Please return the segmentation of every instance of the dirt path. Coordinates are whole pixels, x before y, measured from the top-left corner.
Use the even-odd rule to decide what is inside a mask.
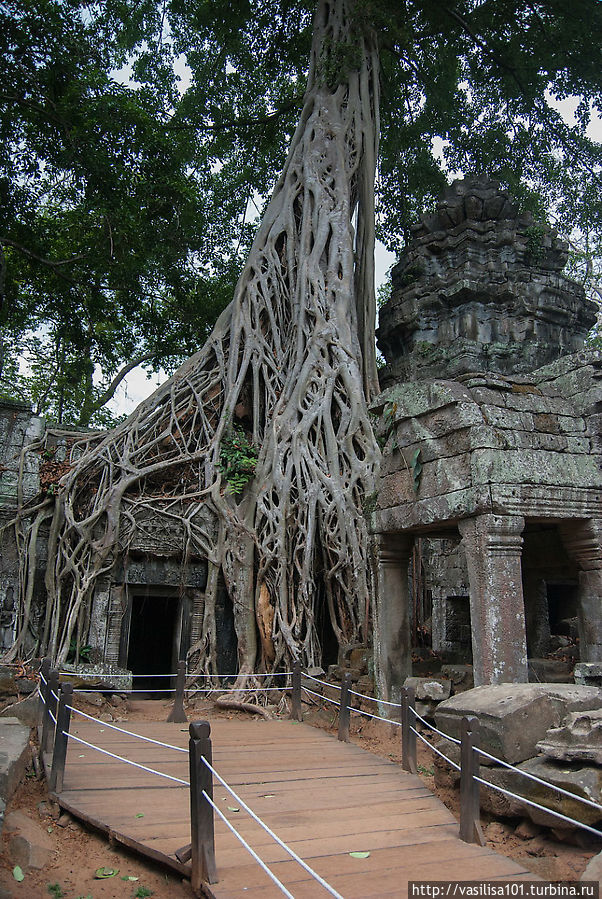
[[[12,876],[12,864],[7,853],[7,835],[3,836],[3,850],[0,859],[0,898],[23,899],[111,899],[191,899],[193,894],[187,881],[119,847],[112,848],[105,837],[64,816],[59,824],[53,815],[47,797],[46,787],[30,773],[9,804],[7,812],[18,808],[41,825],[49,834],[54,850],[53,860],[41,871],[28,873],[23,883],[17,883]],[[578,880],[588,861],[597,851],[594,847],[585,849],[560,843],[541,831],[528,839],[521,839],[516,830],[520,822],[504,823],[483,818],[488,845],[499,853],[521,861],[524,866],[542,878],[557,881]],[[401,762],[400,732],[384,724],[353,717],[350,739],[367,750],[396,762]],[[116,707],[94,708],[94,715],[110,713],[116,722],[131,720],[166,720],[171,703],[156,700],[132,702]],[[454,790],[435,790],[433,758],[427,747],[419,742],[418,751],[419,775],[458,818],[458,796]],[[190,720],[215,717],[245,717],[244,713],[216,710],[211,703],[199,702],[187,710]],[[314,709],[305,711],[306,723],[331,731],[335,730],[336,718],[331,711]],[[101,867],[118,869],[119,873],[107,880],[95,879],[94,872]],[[91,707],[81,706],[90,713]]]

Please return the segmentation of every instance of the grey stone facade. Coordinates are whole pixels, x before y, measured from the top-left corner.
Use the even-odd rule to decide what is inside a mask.
[[[176,662],[201,635],[207,568],[205,560],[197,558],[182,560],[183,535],[159,516],[139,521],[137,535],[128,555],[117,559],[111,574],[97,584],[86,639],[91,664],[121,669],[133,667],[134,672],[156,673],[174,671]],[[47,428],[45,419],[33,414],[29,405],[3,400],[0,404],[0,526],[7,525],[0,543],[0,650],[9,648],[14,641],[17,603],[22,575],[20,567],[25,557],[22,537],[17,540],[13,523],[18,502],[19,469],[23,502],[34,504],[44,495],[44,465],[65,460],[65,444],[74,434]],[[39,632],[45,611],[46,593],[44,579],[46,570],[48,529],[42,526],[38,534],[32,624]],[[225,598],[221,596],[222,615],[218,629],[218,664],[223,671],[233,672],[237,660],[232,615]],[[23,540],[27,532],[26,522],[22,530]]]
[[[476,684],[527,681],[527,657],[543,655],[550,648],[551,628],[563,615],[577,617],[581,661],[602,660],[602,454],[601,450],[602,366],[599,353],[582,349],[585,334],[595,321],[594,304],[586,300],[581,288],[559,274],[567,252],[552,231],[535,225],[494,182],[470,180],[454,184],[446,192],[435,215],[416,229],[416,239],[394,271],[392,300],[381,310],[379,341],[387,362],[382,378],[388,386],[373,406],[385,445],[381,476],[371,523],[380,554],[375,645],[383,695],[394,695],[410,671],[410,600],[407,587],[407,564],[414,539],[421,536],[427,583],[432,595],[434,648],[450,651],[463,648],[469,627]]]

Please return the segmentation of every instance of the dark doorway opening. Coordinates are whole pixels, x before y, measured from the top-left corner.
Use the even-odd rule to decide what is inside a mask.
[[[551,634],[564,636],[575,639],[577,635],[578,597],[578,583],[546,583],[550,630]]]
[[[179,609],[178,597],[144,593],[132,595],[127,666],[133,673],[134,690],[169,690],[172,681],[166,677],[152,677],[151,675],[164,675],[174,673],[177,657],[174,642]],[[162,694],[150,694],[156,697]]]
[[[222,580],[220,580],[215,609],[216,621],[216,643],[217,669],[220,676],[236,675],[238,671],[238,642],[236,634],[233,603],[227,592]]]
[[[325,672],[330,665],[334,665],[338,664],[339,646],[338,641],[332,624],[329,610],[324,588],[323,588],[316,601],[316,628],[321,648],[321,665]]]

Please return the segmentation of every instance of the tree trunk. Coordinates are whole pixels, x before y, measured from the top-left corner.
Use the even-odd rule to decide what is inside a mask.
[[[354,14],[353,0],[320,0],[316,13],[308,86],[303,109],[283,172],[275,188],[231,302],[204,347],[102,443],[83,456],[66,479],[61,501],[65,521],[57,545],[55,601],[65,614],[58,657],[64,660],[77,617],[91,600],[96,580],[127,550],[149,516],[161,518],[174,532],[174,553],[186,541],[190,552],[208,559],[212,573],[220,569],[234,607],[241,674],[279,666],[285,658],[300,658],[307,666],[321,663],[321,649],[315,623],[318,597],[327,597],[332,626],[341,643],[359,639],[367,602],[367,531],[361,499],[372,491],[379,455],[365,402],[377,389],[374,347],[374,182],[378,132],[378,68],[374,36]],[[224,484],[223,440],[235,423],[245,431],[259,453],[254,475],[239,497]],[[199,669],[215,671],[215,589],[208,591],[202,637],[193,648]]]

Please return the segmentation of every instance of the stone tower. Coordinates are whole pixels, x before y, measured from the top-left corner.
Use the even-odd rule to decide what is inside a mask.
[[[498,182],[483,178],[469,178],[452,183],[439,201],[434,215],[426,216],[413,228],[413,240],[394,269],[392,299],[381,309],[378,344],[387,362],[382,381],[384,387],[394,382],[428,378],[450,378],[473,371],[515,374],[529,372],[582,348],[585,336],[596,321],[596,305],[585,298],[583,287],[561,274],[568,257],[568,246],[551,228],[536,223],[530,213],[521,213],[508,192],[501,190]]]

